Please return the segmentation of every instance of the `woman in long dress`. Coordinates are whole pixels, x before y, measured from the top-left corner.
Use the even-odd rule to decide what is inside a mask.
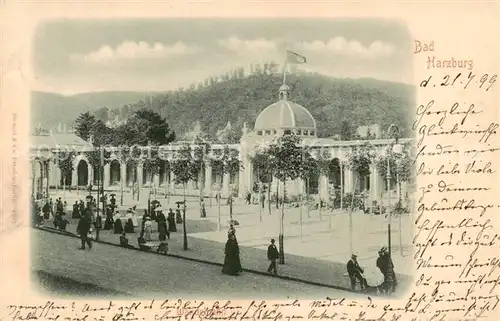
[[[175,219],[175,215],[172,209],[170,207],[167,219],[168,225],[168,231],[171,232],[177,232]]]
[[[228,237],[225,248],[225,258],[223,267],[222,272],[229,275],[238,275],[241,270],[241,264],[239,258],[239,248],[235,238],[234,234],[229,234]]]
[[[144,226],[144,237],[147,242],[151,241],[152,237],[152,230],[153,224],[152,226],[151,218],[148,216],[145,221]]]
[[[159,240],[161,241],[165,241],[167,237],[170,239],[170,234],[167,227],[167,220],[165,216],[161,210],[159,210],[157,216],[158,231],[159,235]]]
[[[138,221],[134,211],[131,209],[130,208],[127,212],[126,219],[131,219],[134,227],[137,227],[138,225]]]

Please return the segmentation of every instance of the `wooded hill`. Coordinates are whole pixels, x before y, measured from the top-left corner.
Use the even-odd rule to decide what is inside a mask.
[[[252,128],[258,114],[266,107],[278,100],[278,91],[283,79],[280,75],[256,74],[247,77],[235,78],[198,87],[154,94],[147,99],[146,93],[105,93],[85,94],[87,99],[93,95],[99,96],[104,103],[99,106],[98,99],[93,98],[96,116],[104,121],[117,117],[123,119],[134,112],[144,108],[151,109],[165,117],[180,139],[187,132],[191,131],[198,120],[201,124],[202,130],[212,137],[230,121],[233,128],[240,129],[245,121]],[[409,136],[415,100],[415,88],[409,85],[369,79],[339,79],[316,74],[287,75],[287,83],[292,89],[290,99],[308,109],[315,118],[318,126],[319,137],[328,137],[339,133],[343,122],[348,122],[352,128],[364,125],[379,124],[384,131],[392,123],[399,124],[404,135]],[[62,101],[51,103],[56,95],[37,92],[33,101],[34,115],[32,125],[40,122],[54,126],[60,121],[72,124],[80,112],[92,110],[88,105],[82,110],[81,95],[66,97]]]

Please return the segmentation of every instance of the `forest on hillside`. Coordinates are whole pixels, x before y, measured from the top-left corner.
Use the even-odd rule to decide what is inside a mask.
[[[392,122],[398,124],[405,135],[409,134],[411,125],[415,91],[412,86],[369,79],[337,79],[315,74],[287,76],[287,82],[291,88],[290,100],[307,108],[316,119],[319,137],[329,137],[340,133],[342,124],[348,123],[354,129],[359,126],[377,124],[385,131]],[[179,137],[192,130],[195,123],[199,121],[203,132],[215,139],[217,131],[223,129],[230,120],[233,129],[241,129],[246,121],[249,128],[253,128],[255,120],[260,112],[278,99],[278,90],[283,81],[281,76],[262,74],[243,78],[236,78],[221,82],[214,82],[204,87],[180,90],[157,95],[148,100],[142,100],[125,106],[118,110],[112,111],[108,114],[124,117],[144,108],[153,110],[164,117]]]
[[[157,113],[166,119],[171,129],[175,131],[177,139],[181,139],[197,125],[213,140],[230,120],[233,131],[240,131],[245,121],[251,130],[258,115],[264,108],[278,100],[278,90],[283,81],[281,74],[257,73],[249,76],[236,75],[220,80],[208,79],[202,85],[161,93],[121,92],[105,92],[81,94],[73,96],[61,96],[56,94],[37,92],[32,93],[32,127],[41,122],[44,128],[55,128],[59,122],[72,126],[79,115],[87,111],[104,122],[118,118],[121,122],[139,110],[148,109]],[[408,85],[371,79],[343,79],[308,73],[287,75],[287,83],[291,88],[290,100],[303,106],[309,110],[316,119],[319,137],[329,137],[340,133],[348,123],[354,131],[358,126],[377,124],[385,131],[391,123],[399,124],[404,136],[410,135],[415,96],[415,87]]]

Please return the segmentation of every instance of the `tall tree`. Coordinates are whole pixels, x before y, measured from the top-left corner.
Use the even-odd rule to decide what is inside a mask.
[[[109,111],[107,107],[102,107],[98,109],[94,112],[95,118],[105,123],[106,122],[109,120]]]
[[[89,140],[91,133],[92,135],[92,130],[96,121],[96,118],[88,112],[86,112],[79,115],[75,122],[75,131],[77,136],[87,141]]]
[[[148,206],[149,208],[149,203],[152,191],[152,188],[154,184],[154,177],[159,174],[160,166],[162,165],[161,160],[158,155],[158,148],[156,147],[149,147],[147,153],[144,158],[143,161],[143,170],[150,174],[150,179],[149,181],[150,185],[148,201]],[[150,210],[148,207],[148,211]]]
[[[188,244],[186,226],[186,187],[188,182],[191,181],[196,180],[199,174],[200,168],[193,155],[193,152],[190,146],[186,144],[175,154],[171,163],[172,172],[175,176],[175,182],[183,185],[183,197],[184,201],[183,212],[183,235],[184,233],[183,246],[184,250],[188,250]]]
[[[94,173],[97,172],[98,177],[97,178],[100,183],[102,189],[102,182],[104,174],[104,165],[110,163],[111,157],[111,152],[103,148],[98,145],[97,148],[87,152],[85,154]]]
[[[135,132],[142,133],[141,138],[142,145],[145,145],[149,142],[155,145],[165,145],[175,140],[175,132],[171,130],[165,118],[163,118],[157,113],[147,109],[143,109],[136,112],[129,118],[131,127],[135,128]]]
[[[340,136],[342,140],[347,141],[352,139],[355,133],[353,128],[349,121],[345,120],[343,120],[341,124],[340,132]]]
[[[258,147],[253,155],[249,156],[252,163],[254,170],[257,174],[257,178],[259,183],[259,197],[262,198],[263,188],[263,184],[266,184],[267,188],[268,211],[271,215],[271,186],[273,174],[273,170],[272,165],[270,159],[269,149],[264,147]]]
[[[101,146],[114,143],[113,142],[113,137],[114,133],[113,129],[109,128],[104,122],[100,120],[96,120],[92,127],[91,132],[92,137],[93,135],[93,144],[96,146]]]
[[[351,199],[351,204],[349,214],[349,228],[350,248],[350,252],[353,253],[352,234],[353,225],[352,220],[352,213],[354,209],[355,195],[355,190],[357,183],[360,179],[368,176],[371,172],[370,166],[371,168],[372,159],[374,159],[375,155],[373,146],[369,143],[365,143],[364,145],[356,149],[347,155],[346,168],[350,169],[354,174],[354,184],[352,184]]]
[[[200,132],[195,136],[194,141],[193,153],[195,165],[194,166],[199,165],[199,172],[198,185],[200,192],[200,214],[202,210],[202,204],[207,186],[205,186],[206,183],[204,174],[202,175],[206,169],[206,164],[209,160],[209,156],[211,148],[208,138],[204,133]],[[207,187],[211,190],[211,186]],[[211,198],[211,192],[210,195]]]
[[[279,137],[276,142],[272,143],[269,148],[270,160],[274,176],[283,183],[284,188],[283,195],[283,201],[281,205],[280,233],[279,238],[280,254],[281,252],[280,261],[281,265],[285,263],[284,256],[284,199],[286,196],[286,181],[296,179],[304,173],[303,152],[300,144],[300,140],[294,133],[286,132],[283,136]]]
[[[239,153],[237,150],[229,148],[226,144],[222,150],[222,151],[215,153],[215,157],[212,161],[212,169],[223,178],[226,175],[232,176],[239,172],[243,167],[242,163],[239,159]],[[230,220],[232,225],[233,217],[233,197],[234,189],[231,188],[228,195],[229,201]],[[220,228],[220,214],[219,216],[219,230]],[[220,198],[219,200],[219,209],[220,207]]]
[[[63,197],[65,200],[65,188],[67,183],[67,177],[72,175],[72,173],[74,169],[74,160],[76,156],[76,152],[69,150],[65,151],[60,151],[57,156],[55,160],[57,165],[61,172],[61,175],[63,179]]]

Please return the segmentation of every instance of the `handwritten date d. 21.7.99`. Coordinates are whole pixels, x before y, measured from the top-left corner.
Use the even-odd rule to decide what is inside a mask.
[[[453,75],[446,75],[442,77],[436,77],[430,76],[426,79],[425,79],[420,83],[420,87],[462,87],[463,89],[467,89],[476,86],[480,89],[484,89],[485,91],[489,91],[497,81],[497,74],[491,75],[489,74],[477,75],[470,72],[468,74],[464,74],[460,73]]]

